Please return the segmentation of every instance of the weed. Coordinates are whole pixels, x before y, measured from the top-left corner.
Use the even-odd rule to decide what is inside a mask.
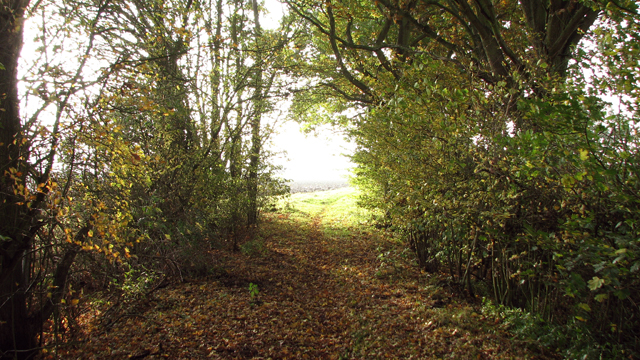
[[[257,284],[251,283],[250,282],[249,287],[248,286],[251,302],[251,304],[253,304],[257,302],[257,298],[259,294],[259,289]]]
[[[154,282],[158,279],[158,275],[152,271],[148,270],[141,265],[137,269],[128,264],[124,264],[126,268],[127,266],[129,270],[124,272],[124,278],[121,285],[119,285],[125,296],[134,298],[148,291]]]
[[[265,247],[263,242],[260,240],[251,240],[239,246],[242,253],[249,256],[260,255],[265,251]]]

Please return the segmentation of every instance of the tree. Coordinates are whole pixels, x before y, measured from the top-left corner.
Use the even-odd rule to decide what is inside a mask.
[[[249,226],[257,224],[258,210],[257,198],[258,192],[258,175],[261,146],[262,139],[260,135],[261,127],[261,119],[264,109],[265,96],[263,86],[263,71],[264,63],[262,55],[263,50],[260,48],[262,37],[262,30],[259,19],[259,12],[257,0],[252,0],[251,4],[254,16],[254,39],[256,46],[257,61],[254,77],[255,91],[254,100],[256,104],[255,112],[251,121],[251,142],[250,159],[248,179],[248,194],[249,200],[247,216]]]
[[[247,195],[239,190],[256,189],[273,182],[259,148],[267,135],[260,126],[260,116],[269,110],[270,97],[275,96],[280,69],[265,66],[278,57],[290,37],[269,32],[261,45],[251,37],[251,19],[244,14],[250,9],[247,2],[199,2],[173,3],[108,0],[83,2],[39,2],[29,9],[29,2],[11,2],[3,7],[0,28],[2,98],[2,214],[7,221],[0,224],[0,353],[3,358],[29,358],[42,344],[42,325],[53,317],[53,325],[63,330],[63,317],[73,323],[69,310],[78,299],[74,293],[79,281],[71,272],[85,267],[97,278],[97,272],[114,271],[113,278],[123,277],[116,272],[142,265],[163,272],[160,261],[191,269],[205,247],[224,241],[232,218],[230,209],[241,209],[238,227],[248,224]],[[27,71],[22,81],[26,106],[19,112],[17,68],[22,38],[22,25],[28,14],[41,21],[36,38],[40,56],[22,59]],[[253,210],[269,195],[255,190],[251,196]],[[268,55],[255,56],[258,45],[275,49]],[[223,40],[235,31],[236,41],[232,44]]]
[[[545,74],[551,78],[564,77],[571,57],[571,52],[597,18],[601,11],[576,1],[556,1],[549,3],[535,1],[494,3],[486,1],[463,2],[459,1],[402,3],[385,1],[374,3],[364,2],[305,3],[288,1],[294,11],[313,25],[316,31],[327,39],[325,51],[335,57],[339,73],[350,82],[351,88],[333,84],[335,89],[352,99],[370,102],[377,98],[373,84],[380,71],[388,72],[396,79],[402,78],[402,67],[414,60],[416,56],[426,56],[457,68],[460,72],[473,74],[492,86],[503,80],[512,87],[520,85],[520,79],[536,80],[536,74],[541,68],[539,63],[545,63]],[[365,59],[378,59],[376,72],[365,65]],[[545,88],[542,84],[532,83],[528,86],[539,94]]]
[[[299,96],[296,108],[302,117],[309,108],[325,102],[317,94],[330,93],[328,109],[353,106],[365,109],[345,125],[359,147],[354,159],[358,164],[356,181],[365,191],[363,203],[387,213],[385,221],[403,233],[425,271],[444,270],[472,295],[483,287],[498,304],[523,307],[575,330],[568,334],[586,333],[588,340],[576,346],[568,356],[582,356],[609,343],[638,348],[637,338],[624,336],[635,332],[639,324],[626,322],[625,329],[610,337],[606,326],[637,316],[637,261],[633,231],[619,224],[635,224],[637,179],[633,170],[636,137],[629,129],[629,117],[607,114],[607,107],[598,97],[604,88],[612,88],[611,77],[602,76],[590,84],[582,74],[589,66],[602,71],[596,62],[590,62],[589,47],[579,42],[586,37],[599,44],[596,54],[620,54],[602,63],[634,58],[634,50],[606,41],[611,24],[635,24],[635,5],[622,3],[590,4],[576,1],[438,2],[288,2],[296,13],[307,20],[315,33],[310,71],[314,70],[320,85]],[[594,31],[596,22],[610,24]]]
[[[54,205],[60,203],[61,194],[67,190],[59,188],[53,174],[62,132],[62,116],[67,112],[70,98],[84,87],[80,83],[82,72],[87,62],[84,56],[74,63],[70,72],[64,72],[61,67],[51,66],[39,75],[45,77],[55,73],[58,78],[54,92],[49,95],[46,88],[40,88],[41,104],[30,119],[24,120],[19,112],[17,69],[22,44],[23,26],[29,1],[12,1],[3,6],[0,26],[2,33],[1,43],[3,68],[0,72],[2,77],[2,142],[0,160],[3,169],[2,186],[2,213],[5,220],[0,227],[1,242],[0,263],[0,349],[2,358],[29,358],[36,349],[36,337],[45,321],[52,315],[63,296],[68,272],[79,250],[79,244],[83,242],[90,230],[90,224],[82,224],[74,234],[70,231],[57,239],[68,240],[72,245],[59,247],[60,253],[53,259],[47,257],[46,238],[54,232],[61,207]],[[55,107],[54,119],[50,130],[38,126],[38,114],[51,105]],[[94,25],[99,21],[104,8],[99,6],[96,12],[87,22]],[[82,50],[88,55],[93,47],[94,33],[90,33],[89,40]],[[38,268],[43,268],[46,261],[48,273],[43,277]],[[49,296],[34,299],[34,293],[43,292]]]
[[[4,2],[0,14],[0,52],[0,62],[2,66],[0,70],[0,93],[2,97],[2,108],[0,119],[2,126],[0,152],[0,161],[3,169],[1,188],[2,204],[0,208],[4,219],[0,228],[2,251],[0,279],[0,301],[3,305],[0,309],[0,335],[1,339],[0,350],[3,354],[11,349],[33,349],[33,330],[23,322],[27,318],[25,292],[27,285],[24,281],[24,274],[21,261],[26,251],[30,248],[33,238],[31,221],[34,217],[26,206],[20,204],[23,200],[19,192],[20,186],[24,187],[27,172],[26,163],[26,149],[21,130],[17,84],[17,71],[22,42],[24,15],[29,2],[19,1]]]

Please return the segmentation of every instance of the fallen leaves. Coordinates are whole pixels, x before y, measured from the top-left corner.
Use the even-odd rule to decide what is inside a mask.
[[[216,275],[158,289],[139,307],[105,331],[99,326],[86,326],[85,332],[68,344],[40,356],[44,358],[189,359],[327,359],[364,358],[420,359],[448,357],[453,358],[541,358],[541,355],[515,345],[510,337],[491,330],[490,320],[483,321],[471,305],[449,299],[452,295],[425,283],[425,277],[415,270],[407,257],[388,258],[403,251],[400,244],[381,233],[369,233],[358,230],[352,232],[358,236],[330,236],[331,232],[324,231],[321,217],[304,224],[281,214],[266,215],[262,225],[266,251],[254,256],[237,253],[219,253],[225,271]],[[393,263],[392,270],[380,275],[381,262],[377,257],[377,248],[389,249],[385,261]],[[430,297],[436,292],[444,300],[434,300]],[[252,296],[249,290],[251,283],[255,286]],[[442,307],[433,306],[441,301]]]

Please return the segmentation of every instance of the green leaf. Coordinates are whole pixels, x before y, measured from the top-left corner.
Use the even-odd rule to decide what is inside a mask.
[[[630,295],[631,294],[629,290],[627,289],[622,289],[614,292],[614,294],[618,299],[622,300],[627,299]]]
[[[0,64],[0,70],[6,70],[5,66],[1,63]]]
[[[623,254],[627,252],[627,249],[626,248],[622,248],[620,249],[619,249],[615,251],[615,255],[619,255]]]
[[[588,304],[584,303],[580,303],[579,305],[578,303],[578,307],[588,312],[592,311],[591,310],[591,309]]]
[[[594,291],[598,289],[604,285],[605,284],[605,280],[603,279],[601,279],[596,276],[595,276],[590,280],[588,282],[588,286],[590,290]]]

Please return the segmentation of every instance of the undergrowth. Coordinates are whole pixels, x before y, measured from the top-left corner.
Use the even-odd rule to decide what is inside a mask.
[[[554,324],[543,320],[540,316],[518,308],[512,308],[501,305],[495,305],[491,300],[484,298],[482,308],[482,314],[488,317],[493,317],[501,320],[500,329],[512,334],[518,339],[524,341],[528,346],[537,347],[542,347],[552,350],[568,359],[606,359],[637,358],[622,347],[609,344],[602,345],[597,342],[595,337],[584,323],[576,319],[564,325]]]

